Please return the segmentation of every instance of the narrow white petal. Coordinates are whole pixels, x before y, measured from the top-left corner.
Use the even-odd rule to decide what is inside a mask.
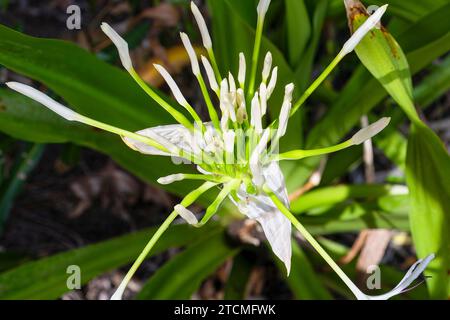
[[[199,76],[200,74],[200,70],[198,61],[196,53],[187,34],[186,34],[182,32],[180,35],[184,46],[189,56],[191,62],[192,70],[192,71],[195,76]]]
[[[42,104],[51,110],[67,120],[72,121],[81,121],[81,116],[77,113],[57,102],[45,94],[38,90],[30,86],[21,83],[15,82],[7,82],[6,84],[9,88],[18,92]]]
[[[289,119],[292,105],[291,100],[292,102],[292,94],[294,89],[294,85],[291,83],[285,87],[285,94],[284,99],[280,113],[279,120],[279,127],[277,133],[278,138],[279,138],[283,137],[286,133]]]
[[[258,186],[262,186],[264,183],[263,168],[262,168],[260,159],[262,154],[265,150],[267,146],[270,135],[270,129],[266,129],[260,141],[253,151],[250,160],[250,167],[253,177],[253,182]]]
[[[235,79],[234,78],[231,72],[230,71],[228,78],[229,85],[229,89],[230,93],[235,94],[237,90],[236,85]]]
[[[184,180],[185,176],[184,174],[173,174],[168,176],[159,178],[157,181],[159,184],[163,185],[167,185]]]
[[[270,5],[271,0],[260,0],[260,1],[257,7],[257,12],[259,17],[264,18],[267,12]]]
[[[185,106],[185,107],[189,105],[179,88],[178,86],[172,77],[169,73],[163,66],[156,64],[154,64],[155,69],[159,72],[162,77],[163,77],[170,88],[175,98],[180,105]]]
[[[228,81],[227,79],[223,79],[220,86],[220,102],[219,106],[222,112],[222,114],[227,113],[229,112],[227,104],[228,104],[228,100],[229,90]]]
[[[122,65],[127,71],[131,71],[133,67],[129,52],[128,43],[111,27],[106,23],[104,21],[101,25],[101,27],[102,31],[107,35],[114,44],[118,50]]]
[[[191,1],[191,9],[196,21],[200,31],[202,38],[204,47],[208,50],[212,48],[212,43],[208,28],[204,19],[200,11],[193,1]]]
[[[370,139],[375,136],[383,130],[389,125],[391,118],[385,117],[376,122],[361,130],[354,135],[351,139],[352,143],[355,145],[359,145]]]
[[[368,18],[364,24],[357,29],[351,37],[344,45],[342,50],[340,54],[345,55],[353,51],[355,48],[366,35],[369,32],[375,27],[376,27],[381,20],[382,17],[386,11],[388,5],[386,4],[380,8]]]
[[[266,194],[252,195],[248,194],[245,190],[245,186],[242,186],[238,192],[238,196],[241,201],[236,204],[241,213],[249,217],[258,221],[261,225],[268,241],[271,246],[274,253],[285,265],[288,275],[290,271],[292,250],[291,243],[291,223],[277,208]],[[285,206],[289,207],[288,196],[283,175],[277,162],[273,162],[263,169],[263,174],[266,182],[284,204]]]
[[[261,115],[263,116],[266,114],[267,110],[267,95],[268,97],[267,87],[265,83],[261,83],[259,92],[260,98]]]
[[[232,152],[234,151],[235,139],[235,132],[232,130],[228,130],[224,132],[223,136],[224,140],[225,150],[228,152]]]
[[[228,123],[230,119],[228,111],[226,109],[226,111],[222,113],[221,122],[220,124],[221,126],[222,131],[226,131],[228,128]]]
[[[278,72],[278,67],[275,67],[272,72],[271,78],[267,87],[267,93],[268,91],[267,97],[269,100],[272,95],[276,86],[277,82]]]
[[[202,62],[204,67],[212,90],[217,93],[219,89],[219,87],[212,67],[208,59],[202,55],[201,58]]]
[[[263,82],[266,83],[269,77],[272,67],[272,56],[271,52],[267,52],[266,56],[265,56],[263,69],[262,74]]]
[[[425,270],[431,261],[435,258],[435,254],[431,254],[424,259],[419,259],[416,263],[412,265],[398,285],[394,289],[389,292],[382,295],[375,296],[365,295],[364,294],[364,298],[368,300],[387,300],[391,298],[404,292]]]
[[[194,225],[198,224],[198,220],[196,217],[192,212],[181,205],[176,205],[174,209],[186,222],[192,225]]]
[[[136,132],[138,134],[152,139],[168,149],[169,153],[166,153],[144,143],[128,138],[124,137],[123,140],[129,147],[144,154],[168,156],[177,156],[176,149],[178,148],[189,152],[193,151],[192,147],[189,142],[186,142],[185,137],[190,131],[181,125],[167,125],[165,126],[160,126],[146,129]]]
[[[256,92],[255,95],[251,103],[251,124],[255,129],[256,133],[261,134],[262,132],[262,118],[259,100],[259,96]]]
[[[246,76],[246,61],[244,53],[241,52],[239,55],[239,64],[238,81],[241,88],[244,88],[245,84]]]
[[[286,134],[289,117],[292,105],[290,102],[283,102],[283,104],[280,113],[279,122],[279,126],[277,134],[280,138],[284,136]]]

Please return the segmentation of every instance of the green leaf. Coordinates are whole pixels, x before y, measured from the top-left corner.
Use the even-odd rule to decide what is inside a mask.
[[[448,178],[450,177],[450,158],[441,141],[428,127],[414,125],[410,133],[406,168],[408,185],[410,190],[412,207],[411,216],[411,228],[416,249],[419,256],[423,257],[431,253],[436,253],[436,258],[430,263],[429,270],[432,278],[427,281],[431,298],[438,299],[447,299],[449,295],[449,280],[448,271],[450,267],[450,186]]]
[[[216,270],[222,264],[229,258],[233,256],[239,252],[239,248],[232,247],[226,242],[225,233],[221,230],[201,240],[197,243],[190,246],[184,251],[172,259],[157,271],[144,286],[137,296],[139,300],[150,299],[164,300],[171,299],[190,299],[192,295],[200,286],[203,280]]]
[[[384,185],[342,185],[340,186],[335,186],[317,189],[303,195],[296,200],[291,202],[291,211],[296,214],[303,213],[311,209],[322,206],[328,206],[341,203],[351,199],[365,198],[367,199],[376,198],[390,194],[393,190],[392,186]]]
[[[66,283],[68,276],[66,272],[68,266],[73,265],[79,266],[81,270],[81,280],[82,284],[101,274],[132,262],[138,255],[157,228],[152,228],[135,233],[70,251],[27,263],[6,272],[0,274],[0,299],[56,299],[69,290]],[[173,247],[182,246],[198,241],[223,229],[216,225],[210,224],[200,230],[184,225],[173,226],[164,234],[151,253],[149,257]]]
[[[225,300],[243,300],[247,298],[246,293],[248,281],[252,270],[253,265],[245,255],[245,252],[237,255],[233,260],[233,265],[229,277],[226,282],[224,297]]]
[[[290,275],[286,280],[290,287],[296,299],[303,300],[331,300],[332,297],[325,287],[321,280],[316,273],[303,250],[296,242],[293,242],[292,247],[292,269]],[[284,272],[284,266],[278,261],[279,268]]]
[[[89,117],[129,130],[138,130],[167,122],[170,120],[169,116],[139,89],[128,74],[99,60],[94,56],[72,43],[58,40],[41,39],[28,36],[12,30],[0,24],[0,63],[9,69],[41,82],[50,88],[57,94],[65,99],[67,103],[77,111]]]
[[[0,235],[2,234],[3,228],[16,197],[21,190],[22,187],[25,182],[28,175],[36,166],[42,154],[45,147],[43,145],[35,144],[27,147],[27,150],[20,154],[20,158],[16,162],[7,180],[2,183],[0,187]]]
[[[287,43],[290,65],[296,67],[301,60],[303,53],[311,35],[311,26],[308,13],[305,5],[304,0],[285,0],[286,20]]]
[[[448,232],[450,224],[450,217],[448,199],[450,199],[450,186],[447,181],[450,173],[450,158],[436,134],[422,122],[415,109],[412,91],[412,79],[407,60],[401,48],[386,29],[372,31],[356,48],[359,58],[372,74],[379,81],[392,97],[401,107],[413,123],[409,140],[408,153],[406,164],[407,180],[411,193],[412,210],[411,215],[411,227],[414,240],[419,256],[424,257],[432,253],[436,253],[436,258],[430,265],[430,269],[434,270],[434,277],[429,282],[430,293],[432,297],[446,299],[448,295],[448,277],[447,273],[450,266],[450,249]],[[349,16],[355,29],[368,18],[366,13]],[[430,38],[434,38],[440,30],[436,29],[428,31]],[[434,16],[438,21],[447,19],[443,14]],[[358,12],[364,12],[364,7],[358,2]],[[425,23],[421,22],[419,26]]]

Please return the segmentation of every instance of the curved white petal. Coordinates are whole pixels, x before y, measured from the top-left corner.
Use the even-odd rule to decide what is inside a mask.
[[[127,71],[129,71],[133,69],[132,63],[129,52],[128,43],[110,26],[106,23],[104,21],[101,25],[101,27],[102,31],[107,35],[116,47],[119,53],[120,59],[123,66]]]
[[[291,240],[291,223],[278,209],[273,203],[271,199],[265,194],[252,195],[247,193],[244,184],[237,193],[240,200],[237,206],[241,213],[259,222],[274,253],[285,265],[288,275],[290,271],[292,251]],[[267,184],[274,191],[285,206],[289,207],[288,194],[285,185],[284,177],[277,162],[272,162],[263,169],[263,174]]]
[[[182,32],[180,34],[182,42],[187,52],[191,62],[192,71],[195,76],[199,76],[200,74],[200,69],[198,60],[197,55],[187,34],[186,34]]]
[[[189,210],[181,205],[176,205],[174,209],[187,223],[191,225],[195,225],[198,224],[198,220],[194,214],[194,213]]]
[[[259,17],[264,18],[267,12],[270,5],[271,0],[260,0],[260,1],[257,7],[257,12]]]
[[[166,69],[162,66],[158,64],[154,64],[155,69],[157,70],[164,79],[171,90],[175,98],[179,104],[185,107],[189,105],[187,101],[178,86],[175,81]]]
[[[378,134],[388,126],[390,122],[391,118],[385,117],[370,125],[356,133],[351,139],[352,143],[355,145],[359,145],[372,138]]]
[[[406,291],[411,284],[424,272],[430,262],[435,258],[435,254],[431,254],[424,259],[419,260],[414,264],[413,264],[398,285],[394,289],[387,293],[382,295],[376,296],[364,295],[367,300],[387,300]]]
[[[340,55],[345,55],[353,51],[356,47],[366,35],[369,32],[378,24],[383,16],[387,9],[388,5],[385,5],[381,7],[365,21],[363,25],[358,28],[351,37],[344,45],[341,51]]]
[[[191,3],[191,10],[194,16],[200,31],[204,47],[208,50],[212,48],[212,42],[207,25],[203,16],[200,11],[196,5],[192,0]]]
[[[82,117],[77,113],[56,101],[40,91],[30,86],[21,83],[15,82],[7,82],[6,84],[9,88],[18,92],[40,103],[67,120],[72,121],[82,121]]]
[[[191,133],[184,126],[176,124],[177,125],[168,125],[149,128],[136,132],[139,134],[153,139],[164,146],[170,151],[175,146],[185,151],[192,152],[191,141],[187,138]],[[177,154],[164,152],[157,149],[142,142],[140,142],[130,138],[124,137],[123,139],[126,144],[131,148],[144,154],[167,156],[173,156]]]

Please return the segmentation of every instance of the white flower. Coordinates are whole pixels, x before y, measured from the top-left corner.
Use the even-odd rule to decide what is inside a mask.
[[[168,103],[143,81],[133,69],[127,43],[107,24],[102,24],[102,29],[117,47],[123,65],[133,78],[157,103],[174,117],[179,124],[152,127],[134,133],[88,118],[73,111],[33,88],[16,82],[6,83],[9,87],[41,103],[67,120],[81,122],[119,135],[129,147],[143,154],[174,157],[194,162],[200,174],[179,173],[157,179],[160,184],[169,184],[188,179],[204,181],[202,185],[188,194],[169,216],[147,245],[111,299],[120,299],[131,277],[164,231],[176,217],[180,216],[190,224],[201,227],[217,212],[225,199],[231,198],[244,215],[259,222],[275,255],[284,263],[289,275],[291,264],[291,222],[298,227],[297,221],[290,217],[288,196],[283,175],[277,161],[301,158],[334,152],[365,141],[377,134],[388,125],[390,119],[384,118],[357,133],[349,140],[336,146],[315,150],[293,150],[280,155],[276,154],[275,147],[286,132],[292,106],[293,84],[286,85],[284,99],[278,121],[266,127],[268,102],[277,85],[278,67],[272,68],[273,58],[269,51],[264,60],[261,85],[254,87],[258,66],[255,62],[252,66],[250,78],[246,80],[246,62],[243,53],[239,55],[238,88],[231,72],[222,80],[213,52],[211,39],[204,20],[196,5],[192,3],[191,8],[200,29],[204,45],[207,49],[210,60],[202,56],[201,60],[206,71],[211,89],[216,93],[220,101],[218,106],[222,112],[220,122],[201,74],[197,55],[187,35],[181,32],[181,38],[190,60],[193,74],[197,77],[207,106],[211,122],[202,122],[166,69],[159,65],[154,66],[167,83],[178,103],[187,110],[194,121],[194,125],[175,107]],[[356,289],[353,283],[337,272],[359,299],[382,299],[401,293],[418,277],[433,257],[429,257],[411,269],[399,285],[389,293],[378,297],[366,296]],[[215,199],[208,207],[201,221],[188,209],[201,195],[217,185],[219,190]],[[358,30],[346,44],[342,52],[350,52],[362,38],[380,19],[387,7],[382,7]],[[258,7],[258,38],[260,41],[264,18],[270,4],[270,0],[260,0]],[[252,116],[248,122],[246,97],[252,98],[249,108]],[[244,134],[239,133],[244,129],[251,129]],[[260,49],[255,45],[256,53]],[[323,256],[323,250],[317,250]],[[253,88],[260,88],[255,93]],[[314,242],[311,236],[309,242]]]

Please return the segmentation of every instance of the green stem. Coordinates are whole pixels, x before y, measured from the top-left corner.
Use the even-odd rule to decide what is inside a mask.
[[[211,48],[206,51],[208,51],[208,55],[210,59],[214,72],[219,84],[222,82],[222,79],[218,66],[215,56],[214,52]]]
[[[255,40],[254,48],[252,58],[252,65],[249,83],[248,93],[247,100],[250,100],[254,93],[255,84],[256,80],[256,75],[258,67],[260,49],[264,24],[264,18],[258,17],[256,33]]]
[[[340,62],[344,57],[343,55],[339,54],[338,54],[322,73],[312,84],[303,94],[300,98],[294,105],[291,111],[290,117],[291,116],[292,117],[304,103],[320,85],[328,76]]]
[[[213,105],[207,88],[203,78],[201,74],[200,73],[197,77],[201,90],[205,100],[210,117],[211,120],[215,128],[220,132],[220,122],[216,111]]]
[[[119,128],[98,121],[81,115],[79,115],[79,120],[78,121],[91,126],[122,136],[144,143],[148,145],[156,148],[164,152],[170,153],[166,148],[155,141],[149,138],[142,135],[138,134]]]
[[[294,150],[283,153],[275,156],[277,161],[284,160],[299,160],[308,157],[323,155],[343,150],[354,145],[352,141],[350,140],[334,146],[324,148],[309,150]]]
[[[136,260],[131,267],[114,294],[111,299],[114,300],[120,300],[129,282],[134,275],[137,270],[145,259],[151,250],[163,234],[168,228],[178,215],[177,211],[173,211],[158,229],[152,237]],[[192,205],[201,195],[214,186],[218,184],[211,182],[207,182],[186,196],[180,204],[185,207]]]
[[[319,243],[295,217],[290,211],[283,203],[274,193],[271,189],[266,186],[265,185],[264,190],[269,196],[278,209],[287,217],[294,226],[310,244],[322,257],[328,264],[336,273],[352,292],[356,296],[358,300],[366,300],[367,298],[360,290],[343,271],[326,251],[322,247]]]

